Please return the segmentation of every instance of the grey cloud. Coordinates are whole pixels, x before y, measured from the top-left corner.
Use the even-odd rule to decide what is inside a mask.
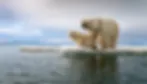
[[[54,25],[56,24],[62,26],[68,25],[68,27],[77,27],[78,24],[79,26],[79,22],[83,17],[94,16],[110,16],[116,18],[124,29],[124,27],[129,27],[140,25],[146,25],[147,19],[147,10],[145,10],[147,5],[147,0],[20,0],[22,1],[14,0],[9,0],[6,2],[10,4],[7,4],[14,10],[19,13],[22,12],[30,16],[28,22],[29,22],[36,25],[38,24],[41,25]]]
[[[124,15],[128,16],[137,15],[147,14],[147,10],[145,10],[147,6],[147,1],[145,0],[55,0],[51,1],[54,2],[54,6],[56,6],[63,10],[64,11],[68,12],[69,11],[72,13],[76,11],[82,13],[82,12],[85,13],[91,13],[89,12],[99,14],[99,12],[110,13],[119,14],[123,16]]]

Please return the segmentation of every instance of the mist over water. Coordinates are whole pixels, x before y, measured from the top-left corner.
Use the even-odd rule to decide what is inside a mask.
[[[83,59],[71,59],[63,57],[61,53],[57,52],[39,53],[28,53],[20,52],[18,46],[1,46],[0,51],[1,49],[0,56],[0,84],[68,84],[77,84],[79,83],[73,80],[78,80],[83,79],[81,80],[87,81],[87,83],[83,83],[86,84],[91,84],[90,81],[88,83],[88,79],[92,81],[93,80],[88,78],[93,77],[95,78],[93,79],[98,79],[99,77],[98,75],[92,76],[91,77],[92,73],[91,74],[86,66],[85,68],[87,62]],[[147,82],[147,57],[126,57],[120,57],[122,56],[118,57],[119,67],[119,71],[118,71],[120,79],[120,84],[146,84]],[[110,81],[106,83],[104,84],[115,84]],[[113,76],[111,76],[107,79],[112,79]]]

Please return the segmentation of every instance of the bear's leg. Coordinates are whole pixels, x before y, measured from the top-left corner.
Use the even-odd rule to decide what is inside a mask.
[[[115,36],[111,37],[111,39],[110,48],[115,49],[116,47],[117,42],[117,38],[118,37]]]
[[[98,64],[99,62],[98,66],[99,64],[100,69],[104,70],[103,69],[105,68],[106,64],[106,57],[100,56],[99,60]],[[105,40],[101,37],[98,38],[99,40],[98,39],[101,49],[102,50],[107,48]]]
[[[116,56],[112,56],[109,60],[110,64],[109,62],[110,68],[110,69],[112,72],[116,72],[118,67],[117,66],[118,62],[117,64],[117,57]],[[116,44],[117,38],[116,37],[112,37],[111,40],[110,48],[112,49],[116,49]]]
[[[92,33],[90,31],[89,37],[90,43],[90,47],[94,50],[98,49],[97,48],[97,44],[96,46],[97,42],[96,44],[98,34],[96,32]]]
[[[108,63],[109,66],[111,71],[114,72],[117,70],[117,57],[115,56],[110,57],[100,56],[99,65],[101,69],[104,69]],[[110,48],[111,49],[115,49],[116,45],[116,42],[117,38],[116,37],[108,38],[106,39],[108,40],[104,40],[107,38],[100,37],[99,39],[99,43],[101,46],[101,50],[104,50]]]

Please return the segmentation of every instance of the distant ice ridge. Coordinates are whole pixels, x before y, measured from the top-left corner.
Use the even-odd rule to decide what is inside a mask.
[[[70,46],[72,45],[68,46],[70,45],[63,45],[61,46],[21,46],[20,50],[22,51],[29,52],[59,52],[74,51],[80,51],[78,50],[85,51],[90,50],[90,49],[82,47],[75,45]],[[132,48],[130,49],[142,48],[146,48],[146,46],[142,47],[144,46],[132,46],[122,45],[118,45],[117,49],[128,49]]]
[[[67,45],[63,46],[36,46],[32,45],[34,46],[20,46],[20,50],[22,51],[29,52],[44,52],[42,51],[47,52],[51,52],[56,51],[63,52],[67,50],[70,50],[73,49],[71,50],[75,49],[79,49],[77,50],[81,49],[81,47],[75,46],[65,46]]]
[[[72,45],[68,46],[70,45],[64,45],[60,46],[20,46],[20,51],[25,52],[33,52],[37,53],[44,52],[61,52],[59,53],[70,52],[68,51],[72,52],[79,51],[84,51],[84,52],[88,50],[90,50],[90,49],[78,46],[74,45],[70,46]]]

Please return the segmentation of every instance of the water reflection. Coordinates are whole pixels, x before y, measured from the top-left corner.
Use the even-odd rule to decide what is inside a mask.
[[[118,76],[118,71],[114,72],[115,73],[110,72],[110,67],[106,67],[106,69],[101,72],[98,67],[97,63],[96,56],[93,55],[89,56],[91,55],[85,56],[79,56],[72,54],[73,57],[70,57],[66,56],[67,59],[69,64],[70,68],[68,72],[69,76],[70,76],[68,80],[72,80],[72,83],[75,84],[118,84],[119,81]],[[112,60],[108,62],[108,64],[113,62],[111,61],[114,61],[115,58],[113,58],[111,57]]]

